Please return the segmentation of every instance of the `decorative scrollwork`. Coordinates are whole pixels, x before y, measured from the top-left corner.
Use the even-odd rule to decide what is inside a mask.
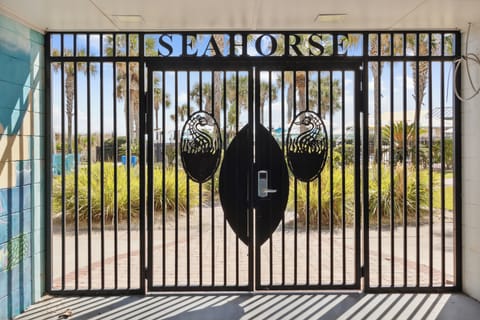
[[[324,167],[327,155],[328,147],[328,139],[325,126],[322,120],[317,113],[309,111],[304,111],[297,115],[290,126],[287,138],[287,155],[289,167],[297,178],[303,181],[311,181]]]
[[[197,182],[203,182],[211,178],[215,172],[219,163],[221,148],[221,141],[219,128],[214,118],[209,113],[202,111],[198,111],[191,115],[189,119],[185,124],[182,131],[181,143],[180,147],[183,166],[191,179]]]

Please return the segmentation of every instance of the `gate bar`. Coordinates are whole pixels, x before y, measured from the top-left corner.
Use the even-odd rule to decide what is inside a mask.
[[[318,215],[319,215],[317,223],[318,223],[318,262],[317,260],[318,266],[318,279],[319,279],[318,283],[321,284],[322,282],[322,241],[321,237],[322,233],[322,219],[321,215],[322,209],[322,176],[320,171],[317,176],[318,182],[318,195],[317,193],[318,201]],[[321,113],[322,107],[322,98],[321,100],[322,95],[321,80],[322,80],[321,71],[317,71],[317,79],[318,77],[317,86],[317,101],[318,109],[317,111],[321,119],[323,114]],[[283,126],[283,121],[282,124]],[[283,132],[283,127],[282,130]]]
[[[419,82],[420,64],[417,60],[415,63],[415,73],[414,77],[416,78],[415,97],[415,142],[415,179],[416,199],[415,203],[416,209],[416,223],[415,227],[416,245],[416,287],[420,287],[420,154],[420,124],[419,124],[421,108],[421,103],[419,100]],[[416,53],[419,54],[419,39],[418,34],[416,34]]]
[[[75,290],[78,290],[79,260],[79,225],[78,202],[78,170],[79,168],[78,163],[79,159],[78,154],[78,116],[75,116],[74,125],[74,148],[75,152],[74,167],[74,177],[75,185],[74,189],[75,199],[74,203],[75,211],[75,271]],[[77,78],[77,63],[73,61],[74,73],[73,83],[74,95],[74,114],[77,115],[78,113],[78,93],[77,87],[78,83]],[[74,36],[74,52],[76,52],[76,39]]]
[[[334,171],[333,162],[333,107],[334,102],[333,95],[333,74],[331,70],[329,72],[329,103],[330,111],[329,109],[330,119],[330,142],[330,146],[329,150],[330,156],[330,205],[329,221],[330,241],[330,285],[334,285],[334,236],[333,238],[334,230],[334,216],[333,218],[334,205],[333,201],[334,197],[334,192],[333,173]]]
[[[112,65],[112,84],[113,88],[112,92],[113,106],[113,149],[114,157],[113,161],[114,165],[114,212],[113,216],[114,220],[114,283],[114,288],[118,290],[118,170],[117,166],[118,158],[117,131],[117,101],[116,97],[117,83],[117,64],[115,61]],[[113,37],[113,50],[116,50],[116,37]]]
[[[190,286],[190,280],[191,282],[190,275],[191,266],[190,255],[190,179],[186,175],[186,192],[187,196],[186,203],[186,224],[187,232],[186,230],[187,242],[187,286]],[[191,75],[190,71],[187,71],[187,92],[190,92],[190,85]],[[190,97],[189,95],[187,98],[187,115],[190,116],[191,112]]]
[[[403,274],[404,280],[403,287],[407,287],[408,283],[407,282],[407,232],[407,198],[405,195],[403,198],[403,255]],[[405,102],[407,101],[407,65],[405,61],[403,64],[403,122],[403,141],[407,142],[407,107]],[[406,195],[407,193],[407,161],[406,163],[407,155],[407,148],[406,143],[403,143],[403,194]],[[406,50],[406,43],[404,43],[404,50]]]
[[[100,182],[101,194],[101,289],[105,289],[105,232],[104,228],[105,224],[105,212],[104,179],[105,181],[104,172],[104,163],[105,159],[104,144],[104,83],[104,66],[103,62],[100,66],[100,116],[101,120],[100,120],[101,160],[102,158],[100,166],[101,166],[100,172],[101,184]],[[103,41],[100,41],[100,52],[103,52]]]
[[[87,178],[88,184],[87,189],[87,193],[88,228],[88,290],[92,290],[92,190],[91,186],[92,178],[92,174],[91,170],[92,164],[91,148],[90,147],[92,143],[91,138],[91,72],[91,63],[87,61],[87,128],[87,143],[89,147],[87,149],[87,157],[88,161],[87,170]],[[87,52],[89,52],[89,41],[87,41]]]
[[[131,176],[130,178],[131,170],[131,157],[130,124],[130,69],[131,63],[126,61],[125,65],[126,67],[125,74],[126,72],[125,78],[126,96],[125,101],[126,123],[126,155],[127,185],[128,190],[127,195],[127,258],[127,289],[131,289],[131,204]]]
[[[309,285],[310,283],[310,180],[306,184],[306,229],[307,227],[306,234],[306,284]],[[305,73],[305,91],[306,97],[302,97],[299,99],[305,99],[306,111],[309,111],[309,74],[308,69]]]
[[[395,196],[395,192],[394,187],[395,183],[394,166],[396,162],[395,156],[394,139],[394,104],[395,106],[394,97],[394,62],[390,62],[390,138],[390,156],[389,154],[390,162],[390,199],[391,203],[390,208],[390,271],[391,274],[390,279],[390,286],[394,287],[395,279],[395,240],[394,236],[395,230],[395,212],[394,208]],[[393,51],[393,37],[390,37],[390,47]]]
[[[341,117],[342,143],[341,145],[342,163],[341,173],[342,177],[342,186],[341,184],[342,192],[342,284],[345,285],[346,283],[346,229],[346,205],[345,192],[346,188],[345,183],[346,176],[345,171],[345,118],[345,72],[343,69],[341,72],[342,94],[342,110]]]

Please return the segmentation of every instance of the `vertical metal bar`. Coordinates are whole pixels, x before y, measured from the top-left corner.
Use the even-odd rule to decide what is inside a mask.
[[[190,243],[190,180],[187,174],[186,176],[186,192],[187,196],[186,203],[186,226],[187,248],[187,286],[190,286],[191,276],[190,272],[191,270],[190,252],[191,248]],[[190,78],[191,74],[190,71],[187,71],[187,114],[189,119],[191,113],[190,92]]]
[[[140,267],[138,271],[140,286],[140,290],[146,294],[145,278],[145,267],[147,250],[145,250],[146,227],[145,214],[145,201],[141,199],[143,194],[145,194],[145,186],[146,182],[145,177],[145,126],[146,124],[145,115],[149,113],[149,137],[148,141],[153,141],[153,117],[151,116],[152,106],[151,102],[153,89],[151,85],[152,81],[151,77],[148,86],[150,95],[148,100],[145,94],[145,85],[144,40],[144,34],[139,33],[139,55],[140,57],[138,65],[139,75],[139,93],[140,131],[138,142],[140,146],[139,150],[140,174],[140,192],[144,192],[139,194],[140,202],[140,257],[139,261]],[[152,258],[153,248],[153,220],[153,192],[148,192],[147,200],[149,201],[150,210],[148,212],[149,241],[147,245],[148,253],[148,287],[151,287],[153,282],[153,262]],[[153,181],[153,162],[149,164],[150,174],[149,181]],[[153,189],[153,183],[149,185]],[[149,103],[147,108],[147,101]]]
[[[88,209],[87,207],[88,217],[88,289],[91,290],[92,286],[92,193],[91,180],[92,176],[91,169],[92,165],[91,148],[92,143],[91,138],[91,79],[90,81],[91,73],[91,66],[90,62],[87,62],[87,142],[88,146],[87,151],[87,159],[88,163],[87,168],[87,179],[88,183],[87,188],[87,201]],[[89,38],[87,38],[87,53],[89,46]]]
[[[310,182],[307,182],[306,191],[306,282],[308,286],[310,282]],[[305,87],[306,95],[305,99],[306,103],[306,110],[309,111],[309,73],[307,69],[305,72]]]
[[[127,182],[127,289],[131,289],[131,225],[131,158],[130,124],[130,62],[126,62],[125,65],[126,68],[125,73],[125,81],[126,95],[125,102],[126,124],[126,153],[127,161],[126,159]],[[130,46],[127,44],[127,48]]]
[[[341,118],[342,141],[341,145],[342,161],[341,175],[342,175],[342,234],[342,282],[344,286],[346,282],[346,220],[346,187],[345,182],[346,178],[345,169],[345,132],[346,128],[345,123],[345,71],[342,71],[341,75],[342,75],[341,81],[342,87],[342,103]]]
[[[368,170],[368,107],[367,103],[364,107],[363,103],[367,101],[361,96],[363,90],[363,94],[367,93],[367,100],[368,98],[368,92],[363,84],[368,82],[368,73],[363,70],[365,66],[358,66],[354,75],[355,79],[354,112],[354,147],[355,161],[354,174],[355,204],[354,232],[355,244],[355,263],[354,267],[355,273],[354,283],[360,287],[360,277],[362,276],[361,267],[361,233],[362,209],[361,192],[367,193],[366,197],[368,200],[368,191],[361,184],[361,178],[360,165],[363,164],[364,170]],[[368,262],[366,257],[364,257],[364,270],[365,272],[364,287],[368,288]],[[360,112],[362,112],[364,118],[367,122],[367,126],[363,128],[364,135],[362,140],[361,135]],[[368,201],[363,204],[367,213],[368,211]],[[364,73],[367,78],[363,83],[362,76]],[[363,244],[368,248],[368,241]],[[361,151],[361,145],[365,148]],[[364,152],[363,159],[360,157]],[[364,183],[368,185],[368,180]]]
[[[239,129],[239,73],[240,72],[236,71],[235,82],[235,100],[235,113],[236,111],[235,123],[236,133],[238,133]],[[239,266],[239,237],[237,233],[236,236],[235,252],[236,270],[236,285],[238,288],[239,284],[239,271],[240,273]],[[249,274],[253,272],[253,268],[252,270],[251,265],[249,262]],[[249,71],[248,76],[249,76],[248,81],[252,81],[251,78],[251,74]],[[250,245],[249,247],[249,256],[252,257],[252,255],[250,255]],[[250,280],[250,276],[249,278],[249,284],[252,285],[252,283]],[[249,109],[249,117],[250,115],[251,109],[250,111]],[[250,257],[248,261],[252,260]],[[250,97],[250,92],[248,94]]]
[[[441,271],[441,286],[445,288],[445,267],[446,269],[445,260],[445,235],[446,237],[445,230],[445,69],[445,62],[441,62],[441,99],[440,103],[441,119],[440,127],[441,133],[441,178],[440,182],[441,204]]]
[[[249,136],[253,153],[251,163],[255,164],[255,156],[259,150],[254,141],[255,134],[261,125],[263,114],[261,116],[260,110],[261,80],[261,73],[258,68],[254,68],[253,84],[249,83],[249,87],[253,87],[251,91],[254,95],[253,100],[253,114],[249,116],[252,130],[249,134]],[[257,227],[258,218],[255,214],[254,207],[251,200],[250,203],[250,209],[252,214],[251,216],[253,221],[249,221],[249,230],[251,230],[250,245],[253,250],[254,263],[251,264],[255,267],[252,268],[255,272],[250,275],[254,284],[254,288],[260,287],[262,282],[262,269],[261,271],[262,264],[261,245],[257,239],[258,230]],[[251,176],[253,177],[255,169],[252,164],[251,170]],[[256,199],[252,197],[253,192],[250,189],[249,195],[249,199]]]
[[[363,222],[363,241],[364,245],[363,256],[364,263],[363,267],[364,271],[364,281],[365,289],[367,290],[371,287],[370,278],[370,242],[369,215],[370,211],[369,194],[369,176],[370,154],[369,123],[369,118],[368,113],[369,107],[369,73],[368,68],[370,68],[368,60],[368,45],[364,45],[363,50],[364,62],[363,62],[361,86],[362,92],[362,108],[363,112],[362,119],[362,140],[363,144],[362,155],[362,177],[363,183],[362,187],[363,203],[363,210],[362,214]],[[364,32],[363,37],[364,39],[368,39],[368,33]],[[360,162],[356,160],[356,166],[357,168]],[[361,270],[357,269],[361,276]],[[357,150],[357,155],[359,155],[359,150]],[[356,244],[357,248],[360,244]]]
[[[215,284],[215,204],[214,206],[215,198],[214,190],[215,186],[215,173],[211,179],[211,270],[212,288]],[[217,125],[220,125],[220,119],[215,119],[215,102],[216,104],[215,95],[215,85],[221,85],[215,83],[215,71],[211,71],[211,83],[212,81],[211,90],[211,105],[212,115],[216,121],[218,121]]]
[[[74,153],[75,157],[74,161],[75,191],[74,189],[75,197],[75,261],[75,290],[79,289],[79,249],[79,218],[78,185],[78,172],[79,168],[78,161],[79,161],[78,152],[78,97],[77,64],[78,63],[74,62],[74,102],[74,119],[75,123],[74,134]],[[76,52],[76,37],[74,37],[74,52]]]
[[[202,219],[203,214],[202,213],[202,183],[199,183],[199,282],[201,287],[203,284],[203,270],[202,266],[203,264],[203,245],[202,224],[203,224]],[[202,110],[203,96],[203,86],[202,81],[203,75],[201,71],[199,73],[199,109]]]
[[[395,187],[394,189],[395,182],[394,169],[396,162],[395,156],[394,139],[394,103],[395,99],[394,94],[394,64],[393,60],[390,64],[390,138],[390,203],[390,260],[390,271],[391,275],[390,282],[390,286],[394,288],[395,278],[394,276],[395,272],[395,240],[394,236],[395,226],[395,208],[394,204],[395,200]],[[391,36],[391,40],[393,41],[393,36]],[[391,46],[391,47],[393,51],[393,46]]]
[[[297,179],[298,178],[294,177],[294,285],[298,284],[297,283],[298,263],[298,240],[297,236],[298,232],[298,220],[297,216],[298,212],[298,201],[297,196],[298,186]],[[295,70],[291,72],[293,72],[293,93],[292,97],[293,101],[293,110],[292,121],[295,117],[297,112],[296,107],[296,101],[297,85],[296,81],[297,71]]]
[[[117,64],[115,61],[112,66],[113,70],[113,88],[112,92],[113,106],[113,151],[114,179],[114,216],[113,214],[114,222],[114,288],[118,290],[118,171],[117,164],[118,160],[117,121],[117,103],[116,94],[117,86],[116,82],[117,74]],[[115,43],[115,36],[113,36],[113,45],[114,49],[116,48]]]
[[[416,202],[416,266],[416,286],[419,287],[420,271],[420,180],[420,159],[419,155],[420,151],[420,126],[419,122],[421,109],[421,101],[419,101],[419,63],[417,60],[416,64],[416,73],[414,76],[416,77],[415,100],[416,105],[415,120],[415,147],[416,145],[415,154],[415,168]],[[419,54],[418,50],[418,46],[419,39],[417,33],[417,42],[416,40],[417,48],[417,55]]]
[[[377,65],[376,71],[377,73],[376,77],[377,81],[378,91],[377,96],[373,97],[376,99],[378,108],[377,113],[377,117],[375,125],[375,129],[377,130],[377,175],[377,214],[378,256],[378,286],[381,287],[382,285],[382,217],[383,212],[382,203],[382,167],[381,169],[382,161],[382,136],[381,138],[382,130],[381,112],[382,110],[381,97],[382,93],[381,84],[382,80],[380,71],[382,67],[383,62],[375,62]]]
[[[269,107],[269,131],[271,134],[272,130],[272,72],[270,69],[268,72],[268,87],[269,93],[268,91]],[[270,279],[270,286],[273,285],[273,242],[272,235],[274,234],[270,234],[269,245],[269,267],[270,275],[269,273]],[[263,112],[263,107],[261,111]],[[261,88],[261,84],[260,82],[260,86]]]
[[[162,79],[162,132],[162,195],[162,286],[166,286],[166,227],[166,162],[166,129],[165,108],[164,108],[166,100],[166,80],[165,71],[161,71]],[[153,166],[153,163],[149,162],[149,166]],[[149,150],[150,153],[150,147]]]
[[[66,189],[65,172],[65,146],[65,111],[66,113],[65,104],[65,66],[64,62],[61,62],[61,72],[62,88],[61,90],[62,108],[61,122],[62,126],[62,180],[62,290],[65,290],[65,280],[66,264],[65,260],[66,252],[66,204],[65,193]],[[61,46],[63,53],[63,39]]]
[[[257,249],[254,226],[255,226],[255,218],[253,204],[251,200],[248,211],[248,228],[250,236],[248,249],[249,265],[248,280],[249,286],[249,290],[253,291],[256,288],[255,277],[260,284],[259,269],[255,269],[256,266],[254,261],[257,256]],[[255,77],[257,70],[252,68],[248,70],[248,104],[249,108],[248,113],[248,122],[250,125],[248,135],[249,141],[251,141],[248,148],[248,154],[252,160],[253,164],[255,160],[254,155],[254,132],[256,124],[254,121],[256,121],[254,110],[254,80],[259,82],[259,79]],[[249,200],[253,198],[253,192],[251,189],[248,195]],[[250,167],[250,176],[253,176],[253,166]],[[260,262],[259,260],[257,266],[259,266]]]
[[[281,111],[282,145],[282,154],[285,154],[285,133],[284,135],[285,129],[285,71],[281,71]],[[282,246],[281,248],[282,262],[281,268],[282,282],[282,286],[285,285],[285,211],[282,214],[282,238],[281,242]]]
[[[321,240],[322,232],[322,177],[320,172],[317,177],[318,185],[318,195],[317,193],[318,199],[318,237],[317,242],[318,240],[318,284],[321,285],[322,283],[322,238]],[[317,71],[317,97],[318,113],[321,119],[322,117],[322,98],[321,100],[322,95],[321,82],[322,81],[321,76],[321,71]]]
[[[432,87],[432,61],[429,61],[428,86],[429,103],[428,106],[428,134],[429,144],[428,148],[429,160],[429,183],[428,181],[429,189],[429,253],[429,287],[432,287],[433,283],[433,131],[432,114],[433,110]]]
[[[407,279],[408,272],[407,265],[407,222],[408,224],[407,217],[408,213],[407,204],[407,155],[408,157],[407,148],[407,132],[408,128],[407,117],[407,64],[404,60],[403,65],[403,142],[404,140],[403,147],[403,200],[403,255],[404,287],[408,286]],[[404,36],[404,47],[406,41]],[[404,50],[405,53],[405,47]]]
[[[174,154],[175,166],[175,227],[175,269],[174,273],[175,281],[175,286],[178,286],[178,245],[179,247],[178,240],[178,208],[178,106],[178,72],[176,69],[174,72],[174,98],[175,100],[174,105],[175,109],[174,114],[175,119],[174,120],[174,127],[175,131],[174,136],[175,150]],[[164,106],[161,107],[164,108]]]
[[[330,250],[330,285],[333,285],[334,281],[334,200],[334,196],[333,169],[334,171],[333,162],[333,111],[333,105],[334,101],[333,96],[333,75],[332,71],[329,71],[329,113],[330,117],[329,121],[330,131],[329,161],[330,171],[330,209],[329,216]]]
[[[100,177],[101,181],[100,185],[101,191],[101,231],[101,289],[105,289],[105,228],[104,230],[105,222],[105,210],[104,187],[104,164],[105,160],[104,143],[104,84],[103,86],[104,78],[104,64],[103,61],[100,65],[100,134],[101,160]],[[102,47],[102,40],[100,46],[101,47],[100,51],[103,52]]]
[[[227,102],[227,75],[226,71],[223,71],[223,129],[223,154],[225,154],[227,147]],[[226,216],[227,215],[223,214],[223,259],[224,265],[223,263],[224,276],[223,274],[224,282],[224,286],[227,286],[227,223]]]

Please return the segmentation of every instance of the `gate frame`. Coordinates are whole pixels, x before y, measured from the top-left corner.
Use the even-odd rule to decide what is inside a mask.
[[[52,160],[50,154],[53,142],[49,138],[53,131],[50,64],[54,62],[90,62],[95,63],[114,62],[136,62],[140,65],[139,72],[140,78],[144,79],[144,65],[154,63],[166,65],[179,60],[182,64],[195,62],[199,65],[214,65],[219,62],[237,66],[242,57],[212,58],[212,57],[196,59],[185,57],[180,58],[166,57],[148,57],[144,55],[144,35],[164,33],[166,31],[151,32],[119,31],[111,32],[74,31],[76,32],[48,32],[45,37],[45,100],[46,104],[45,147],[46,152],[45,163],[46,171],[45,214],[46,218],[45,233],[46,254],[45,265],[45,286],[47,294],[56,295],[80,295],[103,294],[107,295],[124,294],[144,294],[148,291],[144,280],[145,270],[140,270],[140,285],[138,289],[113,290],[107,289],[90,290],[68,289],[52,289],[52,208],[51,198],[52,192]],[[363,38],[363,55],[340,57],[336,56],[306,57],[243,57],[246,65],[252,66],[258,63],[265,65],[273,61],[277,67],[281,62],[292,61],[294,66],[300,62],[317,61],[327,64],[334,61],[345,62],[356,61],[366,69],[369,62],[381,61],[392,62],[424,61],[453,62],[461,56],[461,32],[451,30],[403,30],[391,31],[383,30],[361,31],[356,30],[326,31],[229,31],[225,32],[213,31],[208,34],[224,34],[245,36],[249,34],[305,34],[309,33],[330,34],[334,36],[348,34],[361,34]],[[461,101],[455,97],[454,102],[453,142],[454,162],[454,181],[453,210],[455,214],[454,225],[454,276],[455,282],[454,286],[428,287],[370,287],[369,282],[370,273],[368,251],[369,247],[368,230],[368,207],[364,204],[368,202],[368,166],[363,165],[361,174],[363,218],[363,266],[361,263],[359,278],[364,277],[363,291],[368,292],[454,292],[462,290],[462,201],[461,132]],[[125,35],[138,34],[139,50],[138,56],[106,57],[101,52],[99,56],[63,56],[55,57],[51,56],[51,38],[53,34],[62,35],[115,35],[120,34]],[[390,34],[413,35],[429,34],[455,34],[455,52],[453,56],[434,56],[430,54],[426,56],[407,56],[405,52],[400,56],[370,56],[368,50],[368,35]],[[146,259],[146,213],[147,203],[140,200],[140,248],[140,263],[145,265]],[[368,129],[368,117],[363,116],[362,121],[363,126],[361,151],[363,155],[361,159],[364,163],[368,163]],[[139,162],[141,186],[145,186],[146,145],[140,142]],[[140,116],[147,117],[146,97],[140,93]],[[364,90],[360,102],[361,106],[368,106],[368,90]],[[146,123],[141,120],[140,135],[145,142]],[[168,31],[169,34],[199,34],[203,32]],[[363,71],[363,86],[368,86],[368,72]],[[140,92],[145,92],[145,81],[139,81]],[[461,76],[454,79],[456,86],[461,87]]]

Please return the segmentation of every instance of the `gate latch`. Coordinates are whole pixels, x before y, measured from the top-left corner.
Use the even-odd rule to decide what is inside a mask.
[[[257,189],[257,194],[259,198],[264,198],[268,197],[269,193],[275,193],[278,191],[275,189],[269,189],[268,186],[268,171],[264,170],[259,170],[257,174],[257,185],[258,191]]]

